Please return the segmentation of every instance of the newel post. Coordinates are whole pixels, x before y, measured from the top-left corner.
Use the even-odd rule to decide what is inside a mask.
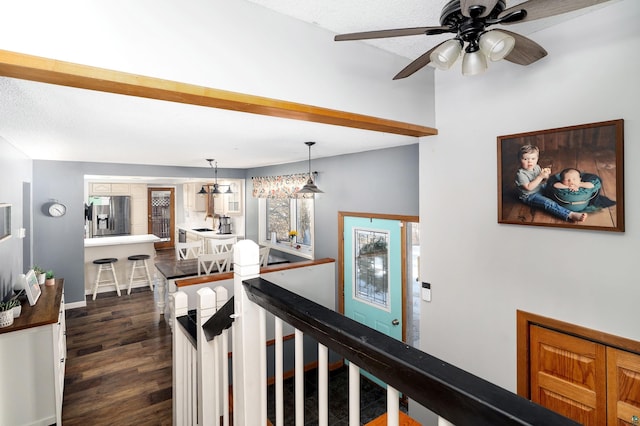
[[[259,246],[251,240],[241,240],[234,247],[234,311],[236,316],[232,332],[233,370],[233,415],[234,425],[266,425],[266,347],[264,321],[265,315],[264,310],[248,300],[246,293],[242,284],[244,280],[258,277],[260,268],[259,259]]]
[[[217,407],[216,400],[218,396],[215,389],[214,380],[216,357],[212,345],[208,342],[202,327],[206,321],[210,319],[215,313],[217,309],[217,294],[208,286],[197,291],[197,302],[198,306],[197,313],[197,355],[198,399],[198,416],[200,420],[200,424],[204,426],[211,426],[216,425],[219,414],[216,409]]]

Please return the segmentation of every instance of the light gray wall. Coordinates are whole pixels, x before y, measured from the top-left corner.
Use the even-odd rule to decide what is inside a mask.
[[[35,160],[33,167],[34,184],[33,188],[34,254],[35,262],[48,269],[53,269],[58,277],[65,277],[65,295],[68,303],[84,301],[84,252],[83,239],[84,175],[142,176],[211,178],[209,168],[161,167],[125,164],[66,162]],[[418,144],[336,157],[312,159],[312,169],[319,172],[317,183],[325,193],[317,196],[315,205],[316,231],[316,257],[329,257],[337,259],[337,211],[348,211],[418,215]],[[246,205],[246,237],[257,241],[258,230],[257,199],[252,198],[250,177],[303,172],[309,169],[307,161],[250,170],[219,169],[220,178],[247,178]],[[67,205],[68,212],[63,218],[51,218],[41,211],[42,205],[55,198]]]
[[[34,262],[45,268],[54,270],[57,277],[65,278],[65,297],[67,303],[84,302],[84,202],[84,178],[86,174],[99,175],[160,177],[193,177],[211,179],[211,168],[166,167],[142,165],[102,163],[68,162],[35,160],[33,164],[33,196]],[[51,218],[42,211],[42,206],[53,198],[67,205],[67,214],[61,218]],[[233,169],[219,169],[219,178],[244,178],[244,171]],[[159,186],[164,185],[158,181]]]
[[[635,340],[640,340],[638,313],[640,283],[636,267],[640,250],[640,170],[634,162],[640,155],[640,86],[637,81],[640,70],[640,57],[631,53],[640,47],[640,1],[624,0],[532,35],[534,39],[549,51],[548,57],[526,68],[507,63],[492,63],[486,74],[472,78],[463,77],[455,70],[436,73],[436,107],[438,136],[426,139],[420,144],[420,210],[422,243],[420,273],[422,280],[432,283],[432,302],[421,304],[421,349],[512,391],[516,391],[516,309],[523,310]],[[625,119],[625,203],[626,231],[622,233],[501,224],[497,224],[497,136],[614,119]],[[607,28],[594,34],[593,28]]]
[[[341,156],[314,159],[312,150],[311,170],[319,173],[315,181],[317,185],[324,193],[315,196],[315,258],[331,257],[337,260],[338,252],[338,211],[415,215],[419,213],[418,173],[419,163],[418,144]],[[248,238],[258,241],[258,199],[252,197],[251,177],[308,172],[308,161],[247,170],[247,201],[246,234]]]
[[[23,184],[32,182],[32,161],[25,155],[0,136],[0,203],[8,203],[12,205],[11,224],[12,237],[0,243],[0,300],[11,292],[19,274],[24,273],[24,269],[30,265],[23,265],[23,244],[29,245],[31,235],[24,239],[18,238],[18,228],[30,228],[23,223]],[[29,201],[27,198],[27,206]]]

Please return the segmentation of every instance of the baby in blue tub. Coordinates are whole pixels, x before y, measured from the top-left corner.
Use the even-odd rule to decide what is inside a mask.
[[[550,178],[551,192],[550,196],[560,205],[574,212],[595,211],[604,206],[598,206],[595,199],[598,195],[601,188],[601,182],[599,177],[593,174],[585,173],[581,173],[578,169],[572,168],[567,168],[560,173],[555,175]]]
[[[574,192],[579,191],[580,188],[590,189],[594,188],[594,183],[587,181],[583,182],[581,176],[581,172],[573,168],[569,168],[562,171],[560,175],[560,181],[553,184],[554,188],[561,189],[567,189]]]

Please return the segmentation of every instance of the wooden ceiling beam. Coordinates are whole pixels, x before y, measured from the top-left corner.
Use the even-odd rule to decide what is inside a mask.
[[[298,103],[222,90],[151,77],[138,75],[34,56],[4,50],[0,50],[0,75],[13,78],[132,96],[189,104],[268,116],[300,120],[416,137],[436,135],[438,130],[430,127]]]

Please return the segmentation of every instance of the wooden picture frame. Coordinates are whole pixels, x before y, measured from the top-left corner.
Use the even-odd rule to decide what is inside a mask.
[[[502,136],[497,137],[498,177],[498,223],[585,229],[618,232],[624,232],[624,158],[623,153],[624,119],[615,120]],[[520,149],[527,145],[537,146],[538,150],[538,165],[542,168],[550,168],[549,178],[543,180],[544,188],[538,192],[562,207],[556,213],[533,202],[531,196],[524,195],[516,183],[516,176],[521,166]],[[583,183],[579,188],[566,186],[563,182],[569,183],[562,172],[569,169],[574,169],[568,176],[580,177]],[[564,219],[567,210],[573,213],[568,221]],[[533,181],[534,186],[541,181]]]

